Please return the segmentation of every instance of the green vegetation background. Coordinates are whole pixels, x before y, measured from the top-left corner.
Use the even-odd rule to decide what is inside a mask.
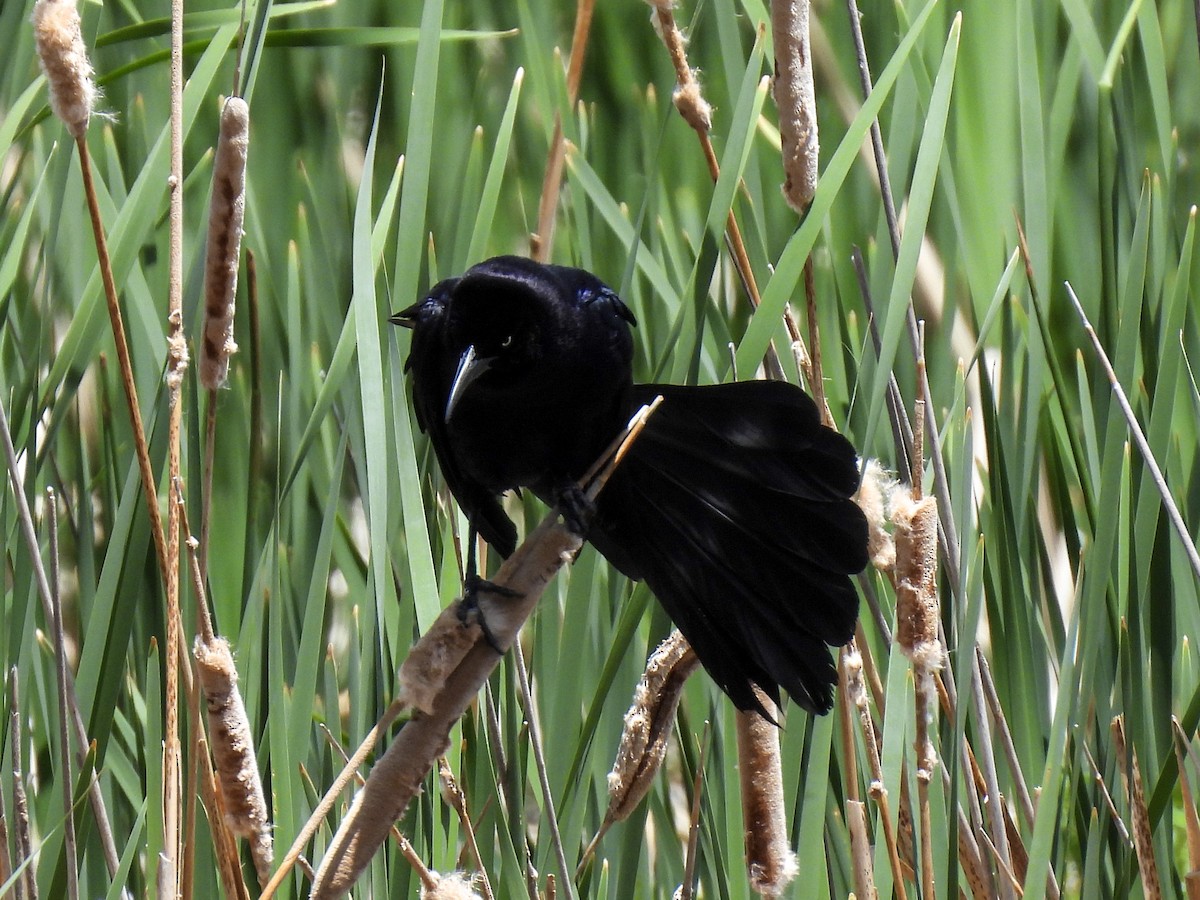
[[[638,316],[636,375],[705,382],[752,375],[770,338],[795,376],[778,310],[804,297],[799,267],[812,251],[826,390],[836,421],[865,454],[898,466],[883,401],[890,371],[911,406],[916,366],[903,319],[910,293],[924,321],[931,397],[960,546],[939,580],[952,681],[964,703],[937,724],[936,744],[950,778],[931,784],[937,896],[958,895],[957,810],[975,823],[962,772],[964,744],[991,760],[1028,857],[1025,897],[1044,895],[1048,865],[1066,896],[1140,897],[1144,878],[1128,835],[1133,817],[1109,723],[1122,714],[1148,796],[1155,859],[1167,896],[1183,894],[1189,859],[1171,716],[1193,737],[1200,714],[1200,584],[1068,298],[1069,280],[1106,346],[1186,522],[1200,523],[1196,304],[1200,298],[1194,206],[1200,198],[1200,61],[1192,4],[1076,0],[942,3],[865,4],[861,18],[904,241],[894,258],[865,138],[857,64],[843,5],[817,3],[815,45],[823,182],[803,228],[781,198],[775,109],[760,80],[773,70],[761,0],[706,0],[677,9],[714,116],[713,140],[725,175],[715,192],[695,137],[670,106],[674,75],[641,2],[597,4],[577,108],[567,104],[563,62],[575,19],[570,3],[252,3],[244,80],[252,117],[245,246],[257,256],[260,336],[251,337],[243,268],[231,385],[219,395],[210,587],[218,628],[233,641],[282,852],[340,765],[317,724],[353,748],[394,694],[394,672],[415,637],[460,589],[455,536],[463,527],[411,416],[402,366],[409,336],[383,321],[435,281],[495,253],[528,251],[556,112],[570,142],[552,258],[591,269],[619,290]],[[77,805],[82,895],[148,894],[161,838],[164,604],[113,359],[74,145],[47,109],[28,22],[31,3],[7,0],[0,9],[0,382],[30,499],[60,493],[61,573],[69,648],[101,783],[126,866],[115,883],[105,869],[86,802]],[[552,798],[572,866],[598,826],[620,723],[647,654],[669,627],[653,600],[588,549],[545,596],[525,635],[553,797],[543,797],[509,660],[455,734],[449,755],[474,815],[483,861],[499,897],[526,894],[526,871],[557,873],[544,811]],[[83,7],[85,33],[106,95],[89,134],[157,472],[165,466],[167,38],[162,6],[124,0]],[[559,896],[668,898],[683,879],[685,818],[702,741],[707,741],[697,874],[703,897],[748,897],[731,706],[702,674],[688,684],[668,767],[637,814],[611,831],[572,890],[557,872]],[[7,694],[15,670],[41,896],[61,896],[63,790],[53,664],[8,482],[0,500],[5,552],[0,656]],[[788,818],[802,871],[787,897],[845,896],[853,886],[844,809],[850,777],[867,793],[862,733],[850,769],[834,715],[817,721],[793,711],[782,734]],[[238,12],[200,2],[187,9],[185,320],[189,336],[199,327],[207,200],[220,97],[233,89]],[[913,766],[912,678],[864,602],[865,643],[879,667],[887,705],[874,707],[893,819]],[[429,865],[443,872],[462,865],[462,829],[432,783],[399,824]],[[976,645],[989,663],[1013,752],[1037,805],[1031,822],[1015,802],[1015,773],[970,684]],[[720,238],[731,205],[741,225],[765,304],[752,318]],[[356,896],[414,896],[417,880],[391,846],[379,853]],[[206,398],[189,375],[185,404],[185,475],[198,508]],[[199,815],[195,896],[218,895],[206,820]],[[851,251],[860,247],[883,342],[874,350]],[[877,807],[870,805],[878,889],[893,892]],[[874,572],[865,581],[889,624],[894,593]],[[1031,281],[1016,254],[1018,216],[1028,238]],[[0,746],[9,773],[14,719],[3,719]],[[3,778],[3,812],[13,833],[12,778]],[[542,513],[528,500],[510,505],[531,526]]]

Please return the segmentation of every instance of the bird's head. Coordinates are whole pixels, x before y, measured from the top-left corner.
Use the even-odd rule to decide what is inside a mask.
[[[418,377],[422,374],[413,363],[420,342],[422,359],[438,360],[427,372],[440,371],[439,382],[446,387],[444,420],[448,422],[465,395],[528,396],[589,391],[598,375],[596,368],[627,367],[633,352],[628,328],[635,319],[618,297],[597,278],[584,270],[543,264],[515,256],[499,256],[475,265],[460,277],[442,281],[420,302],[392,316],[389,321],[414,330],[413,350],[408,363]]]
[[[465,393],[482,389],[519,390],[526,379],[533,383],[545,359],[554,355],[563,333],[560,323],[565,311],[562,300],[569,289],[554,269],[520,257],[503,256],[490,259],[471,268],[454,284],[447,307],[447,349],[457,358],[457,367],[448,396],[445,413],[447,422]]]

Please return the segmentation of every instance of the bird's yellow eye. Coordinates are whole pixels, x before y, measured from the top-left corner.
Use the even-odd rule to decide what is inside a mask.
[[[501,343],[501,348],[506,349],[512,346],[513,342],[513,336],[510,334],[503,339]]]

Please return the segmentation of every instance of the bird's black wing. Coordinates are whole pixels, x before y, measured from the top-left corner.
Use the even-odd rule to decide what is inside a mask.
[[[445,299],[457,279],[438,284],[428,297],[393,316],[392,321],[412,328],[413,335],[405,370],[412,373],[414,410],[419,427],[429,436],[447,484],[471,523],[483,538],[504,557],[511,555],[516,545],[516,528],[505,513],[497,496],[463,472],[454,455],[445,420],[445,410],[457,363],[457,357],[447,349],[445,334]]]
[[[638,384],[632,391],[630,410],[662,394],[665,400],[599,497],[597,520],[588,538],[613,564],[633,578],[644,578],[714,679],[741,709],[760,709],[751,681],[778,703],[780,686],[809,711],[828,711],[837,674],[826,645],[843,645],[853,636],[859,601],[849,576],[866,567],[866,519],[851,498],[859,483],[856,453],[846,438],[821,425],[814,402],[801,390],[785,383],[760,381],[701,387]]]

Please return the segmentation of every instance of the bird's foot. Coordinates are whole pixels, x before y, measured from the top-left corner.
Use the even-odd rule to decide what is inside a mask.
[[[478,592],[483,591],[505,598],[517,599],[523,596],[520,592],[484,579],[476,574],[470,574],[465,578],[463,597],[458,609],[459,620],[464,626],[469,625],[472,621],[478,625],[487,644],[501,656],[506,650],[500,646],[488,625],[479,602]]]
[[[574,534],[582,538],[586,536],[596,513],[596,502],[587,496],[586,492],[575,483],[571,482],[558,491],[557,506],[567,528]]]

